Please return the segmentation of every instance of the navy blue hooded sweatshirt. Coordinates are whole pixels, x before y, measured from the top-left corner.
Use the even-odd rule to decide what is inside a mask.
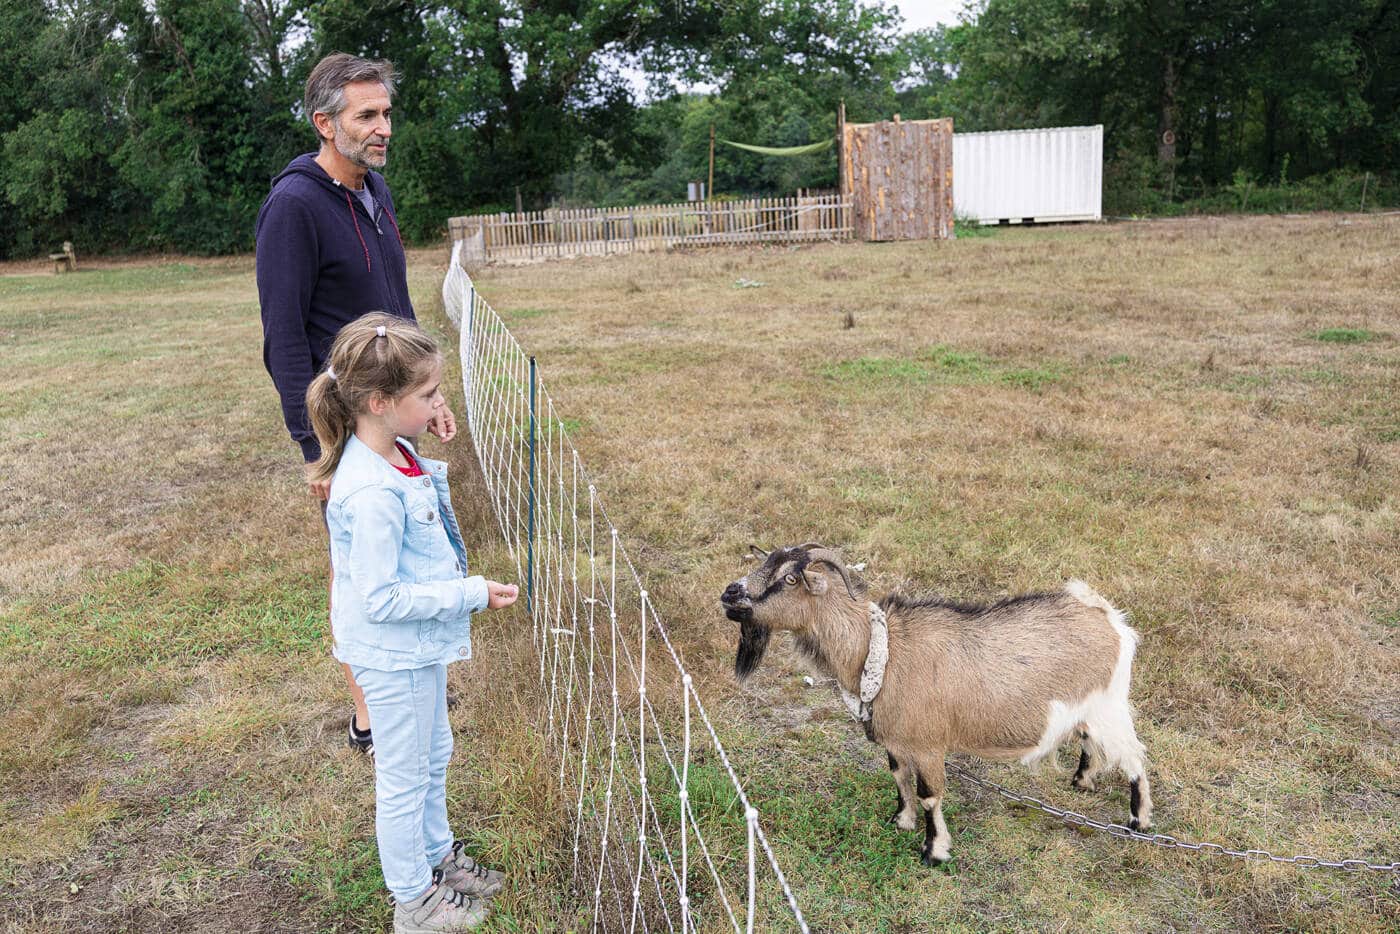
[[[406,260],[389,189],[382,176],[370,170],[364,180],[377,206],[372,217],[357,196],[331,177],[315,162],[315,153],[295,158],[272,183],[272,190],[260,209],[256,224],[256,274],[264,336],[264,363],[279,393],[286,426],[308,462],[318,459],[320,450],[305,411],[305,394],[311,380],[323,368],[335,336],[344,325],[370,311],[385,311],[414,321],[406,279]]]

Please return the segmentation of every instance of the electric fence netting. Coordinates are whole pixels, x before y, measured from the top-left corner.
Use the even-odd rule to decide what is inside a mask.
[[[805,933],[808,928],[753,806],[670,636],[598,494],[531,359],[475,288],[461,263],[461,241],[456,241],[443,287],[444,307],[458,330],[467,419],[497,522],[525,587],[538,666],[544,736],[559,794],[571,807],[572,867],[576,889],[591,910],[595,931],[769,930],[781,919]]]

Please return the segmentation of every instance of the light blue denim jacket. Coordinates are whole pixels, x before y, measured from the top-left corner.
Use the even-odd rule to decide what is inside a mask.
[[[470,615],[488,605],[487,587],[483,576],[467,577],[467,561],[461,534],[451,506],[445,463],[413,455],[427,475],[410,479],[358,439],[351,435],[332,480],[327,508],[333,571],[331,614],[335,658],[348,664],[387,671],[415,668],[470,658]]]

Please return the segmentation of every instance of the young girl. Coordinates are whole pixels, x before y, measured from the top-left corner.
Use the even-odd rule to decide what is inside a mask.
[[[477,865],[454,839],[446,814],[445,775],[453,744],[445,698],[446,664],[470,657],[470,617],[473,612],[510,606],[517,598],[517,587],[467,575],[467,558],[450,500],[444,463],[420,457],[405,438],[421,434],[444,402],[440,389],[442,358],[434,342],[409,320],[373,312],[343,327],[333,345],[327,369],[308,387],[307,408],[323,453],[312,469],[312,480],[332,477],[327,510],[334,575],[331,610],[335,657],[349,665],[368,702],[375,739],[377,841],[385,880],[395,899],[394,934],[460,931],[483,922],[489,909],[484,899],[501,888],[502,874]]]

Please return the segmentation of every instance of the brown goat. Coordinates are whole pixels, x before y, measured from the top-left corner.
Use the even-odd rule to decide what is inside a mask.
[[[971,606],[891,594],[870,604],[838,554],[813,542],[768,553],[749,575],[728,585],[720,600],[727,616],[741,626],[735,673],[742,681],[759,665],[773,630],[792,631],[798,652],[850,694],[858,692],[872,642],[872,616],[883,616],[888,630],[888,661],[865,726],[868,737],[885,748],[898,792],[898,809],[891,819],[903,830],[917,829],[916,799],[925,810],[926,828],[921,860],[934,866],[950,858],[950,839],[942,814],[945,754],[955,752],[1033,764],[1053,754],[1061,743],[1077,733],[1083,748],[1072,786],[1093,791],[1095,775],[1106,768],[1121,767],[1131,783],[1131,828],[1149,828],[1152,808],[1143,747],[1135,733],[1128,696],[1137,637],[1121,613],[1081,581],[1070,581],[1062,592],[1018,597],[987,606]]]

